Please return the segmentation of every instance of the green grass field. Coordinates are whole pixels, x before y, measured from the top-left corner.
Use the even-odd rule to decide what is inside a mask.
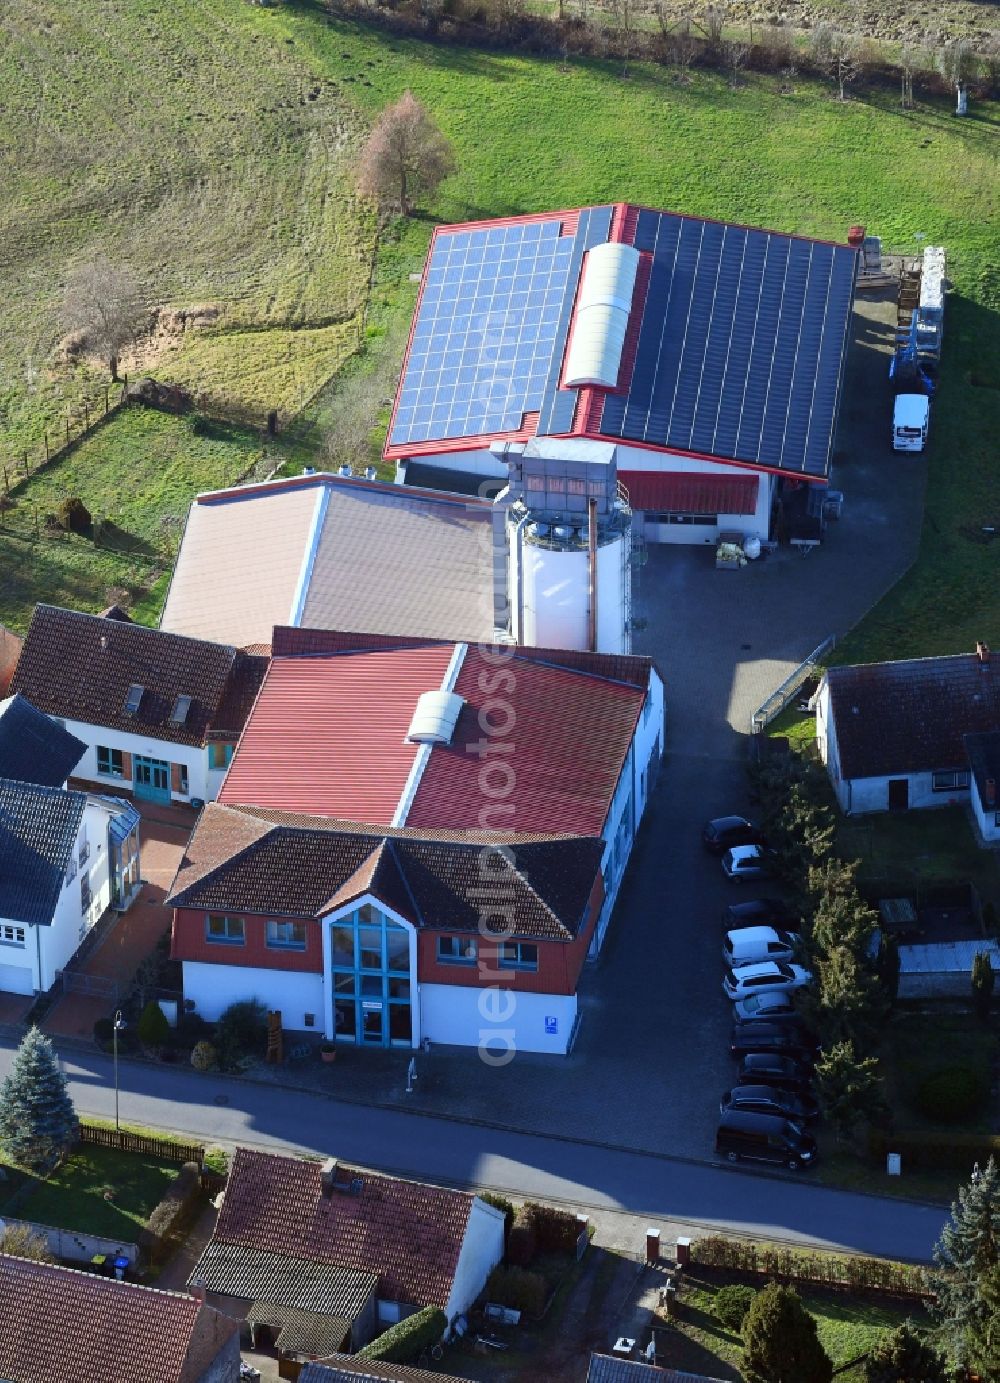
[[[129,1241],[133,1240],[179,1170],[178,1164],[138,1154],[91,1146],[77,1148],[56,1171],[16,1206],[17,1216],[42,1224]],[[113,1199],[105,1199],[105,1191],[110,1191]]]
[[[370,456],[380,445],[426,244],[433,223],[622,199],[838,239],[859,219],[893,248],[915,249],[917,233],[948,245],[956,288],[949,310],[943,386],[935,411],[928,527],[921,564],[845,646],[849,656],[959,644],[999,624],[991,548],[968,537],[993,517],[993,458],[1000,427],[1000,278],[995,266],[1000,110],[976,101],[972,119],[957,121],[944,102],[903,115],[890,88],[840,105],[825,86],[802,80],[787,94],[773,78],[751,74],[736,92],[721,75],[698,71],[682,82],[671,71],[639,66],[623,81],[617,65],[539,59],[396,39],[368,27],[333,20],[307,0],[265,9],[236,0],[81,0],[13,0],[4,13],[9,42],[0,49],[0,88],[8,93],[0,152],[7,173],[0,228],[0,452],[11,458],[32,449],[96,379],[59,361],[61,285],[70,266],[102,247],[133,262],[157,305],[218,307],[213,327],[162,339],[145,367],[257,420],[271,407],[302,416],[288,438],[288,464],[342,453],[347,438]],[[418,218],[390,231],[373,266],[375,218],[353,193],[349,170],[364,130],[382,107],[409,87],[427,104],[455,145],[458,169]],[[105,557],[69,562],[64,552],[16,550],[1,613],[21,628],[35,597],[94,603],[94,592],[112,580]],[[83,458],[99,469],[127,468],[138,496],[149,439],[132,421],[97,434]],[[155,479],[151,500],[136,500],[137,538],[154,547],[164,504]],[[137,560],[115,563],[114,583],[145,590],[157,573]],[[215,460],[226,481],[240,475],[250,440],[241,438]],[[194,452],[188,477],[180,464],[173,503],[182,503],[206,483]],[[134,55],[156,52],[155,76]]]

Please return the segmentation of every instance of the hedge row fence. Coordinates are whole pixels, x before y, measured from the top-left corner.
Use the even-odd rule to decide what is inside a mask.
[[[849,1292],[867,1292],[921,1300],[933,1299],[921,1267],[875,1258],[803,1252],[776,1245],[760,1244],[717,1236],[708,1236],[692,1241],[690,1261],[700,1266],[738,1273],[760,1280],[776,1280],[785,1284],[811,1285]]]

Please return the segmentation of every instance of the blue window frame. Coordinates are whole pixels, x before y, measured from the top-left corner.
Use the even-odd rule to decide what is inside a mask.
[[[208,942],[219,944],[240,945],[245,944],[245,917],[211,913],[206,915],[206,928],[205,935]]]
[[[266,930],[266,944],[269,949],[281,949],[304,950],[306,946],[306,924],[302,921],[292,921],[268,919]]]
[[[465,965],[474,965],[477,959],[477,943],[475,938],[471,936],[438,936],[437,941],[437,959],[442,963]]]
[[[498,963],[500,968],[527,971],[538,971],[538,946],[534,943],[509,941],[500,943],[498,947]]]
[[[103,746],[96,746],[97,770],[100,775],[119,778],[123,777],[124,767],[122,751]]]
[[[334,1032],[338,1041],[368,1046],[410,1046],[412,1041],[410,931],[370,904],[364,905],[330,923],[330,962],[332,974]]]

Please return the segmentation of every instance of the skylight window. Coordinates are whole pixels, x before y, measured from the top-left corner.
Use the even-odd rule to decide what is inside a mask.
[[[192,697],[188,695],[178,695],[175,700],[168,720],[170,724],[179,727],[185,724],[191,707]]]
[[[144,687],[140,684],[131,684],[127,696],[124,707],[124,714],[131,716],[135,716],[138,712],[144,693]]]

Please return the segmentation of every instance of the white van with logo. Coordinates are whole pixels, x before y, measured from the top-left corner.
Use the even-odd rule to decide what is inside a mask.
[[[901,394],[896,396],[894,406],[892,432],[892,442],[893,450],[899,452],[922,452],[926,445],[929,421],[929,400],[926,396],[918,394]]]

